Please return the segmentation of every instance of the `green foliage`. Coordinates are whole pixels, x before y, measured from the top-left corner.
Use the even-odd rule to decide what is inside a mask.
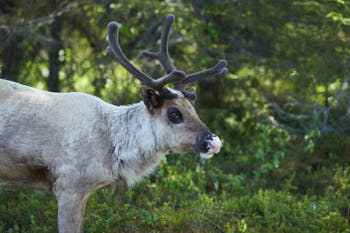
[[[132,189],[127,190],[119,187],[115,190],[103,189],[93,194],[88,201],[85,217],[85,232],[219,232],[349,232],[348,223],[348,218],[350,179],[350,167],[339,167],[335,169],[335,174],[326,192],[322,196],[310,195],[294,195],[287,191],[260,188],[254,190],[249,184],[249,180],[240,175],[235,176],[213,171],[211,167],[207,168],[206,165],[192,164],[187,168],[182,165],[189,160],[185,157],[179,157],[175,164],[170,165],[166,159],[150,178],[139,183]],[[0,229],[10,232],[56,232],[56,205],[54,195],[43,192],[16,192],[0,190],[0,196],[1,222]],[[215,181],[220,184],[215,187]]]
[[[56,200],[53,194],[36,191],[32,192],[19,192],[0,190],[0,231],[3,232],[53,232],[57,231],[57,205]]]
[[[30,1],[26,0],[10,1],[4,0],[0,9],[0,62],[1,78],[6,78],[46,90],[57,72],[58,76],[58,91],[80,91],[96,95],[113,104],[129,104],[140,100],[138,89],[139,83],[106,53],[106,24],[113,19],[120,24],[120,42],[127,57],[138,67],[153,77],[159,77],[164,74],[159,63],[138,56],[142,50],[157,50],[163,21],[168,12],[177,15],[168,47],[176,67],[189,73],[211,67],[221,58],[228,59],[230,75],[200,81],[197,85],[198,100],[195,105],[203,122],[225,142],[219,155],[208,161],[201,161],[198,156],[169,154],[153,174],[131,189],[101,190],[93,194],[88,201],[85,219],[85,232],[349,232],[350,186],[349,86],[350,32],[350,2],[342,0],[292,0],[288,1],[250,0],[143,1],[139,0],[103,1],[86,0],[82,1]],[[7,191],[0,188],[0,232],[57,232],[57,207],[55,197],[49,193],[34,191]],[[60,49],[52,57],[50,51],[58,44]]]

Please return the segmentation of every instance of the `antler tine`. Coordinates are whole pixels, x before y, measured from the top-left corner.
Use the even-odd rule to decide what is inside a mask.
[[[150,58],[158,59],[161,63],[165,70],[168,74],[172,72],[175,68],[172,62],[168,52],[168,43],[170,32],[171,27],[175,19],[175,15],[169,14],[166,19],[165,21],[161,39],[160,51],[158,52],[148,52],[146,51],[141,54],[143,55]]]
[[[173,70],[168,74],[159,79],[155,80],[139,70],[130,63],[123,53],[119,45],[118,37],[119,33],[119,28],[117,22],[110,22],[108,25],[108,34],[109,44],[108,51],[112,51],[114,55],[115,55],[117,59],[124,67],[126,69],[144,84],[160,92],[167,83],[180,81],[185,78],[185,73],[181,71]]]
[[[213,76],[224,75],[228,73],[227,65],[227,61],[223,59],[221,59],[216,65],[206,70],[191,74],[187,75],[186,78],[181,81],[174,84],[174,88],[177,89],[183,89],[186,84],[202,79]]]
[[[198,80],[206,78],[211,76],[224,75],[228,73],[227,65],[227,61],[223,59],[221,59],[216,65],[206,70],[199,72],[187,75],[187,76],[182,82],[183,84],[187,84]]]
[[[126,69],[144,84],[153,87],[154,84],[152,78],[140,71],[130,63],[123,53],[119,45],[118,37],[119,35],[119,27],[117,23],[115,22],[110,22],[108,25],[108,35],[109,45],[108,50],[113,52],[117,59],[124,67]]]

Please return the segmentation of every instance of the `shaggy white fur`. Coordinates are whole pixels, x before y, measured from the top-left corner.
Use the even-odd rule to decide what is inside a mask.
[[[52,190],[58,198],[58,208],[59,228],[60,232],[77,232],[82,229],[82,222],[85,204],[90,193],[100,188],[111,184],[123,182],[130,186],[142,177],[150,173],[159,163],[168,150],[177,152],[188,151],[196,151],[196,140],[206,134],[211,133],[200,120],[191,104],[179,91],[168,89],[177,98],[165,99],[163,105],[153,113],[150,113],[143,101],[132,105],[124,106],[116,106],[109,104],[94,96],[81,93],[55,93],[39,90],[16,83],[0,79],[0,186],[11,187],[25,187]],[[209,158],[220,151],[221,143],[219,137],[213,137],[208,143],[209,151],[201,154],[201,158]],[[183,122],[176,124],[170,123],[166,112],[169,107],[177,107],[183,116]]]

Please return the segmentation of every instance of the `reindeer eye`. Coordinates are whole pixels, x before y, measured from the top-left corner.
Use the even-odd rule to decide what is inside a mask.
[[[183,121],[183,117],[181,113],[177,108],[173,107],[169,107],[167,111],[167,114],[168,118],[172,123],[177,124],[181,123]]]

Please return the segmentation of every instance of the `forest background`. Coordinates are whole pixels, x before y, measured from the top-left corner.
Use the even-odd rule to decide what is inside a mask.
[[[116,105],[130,104],[140,100],[139,83],[107,52],[106,26],[111,20],[120,23],[120,43],[127,57],[141,69],[154,77],[160,77],[163,72],[158,62],[141,57],[141,51],[156,51],[159,45],[162,25],[167,14],[171,13],[176,16],[169,47],[175,65],[186,72],[195,72],[212,66],[221,58],[227,59],[230,72],[227,76],[198,81],[196,108],[203,122],[224,140],[222,151],[210,160],[204,161],[194,154],[168,154],[154,173],[130,189],[119,187],[115,190],[101,190],[93,194],[89,199],[85,216],[85,232],[350,232],[350,88],[349,84],[350,52],[350,2],[345,0],[215,0],[168,0],[164,1],[126,0],[115,1],[105,0],[60,1],[28,0],[0,0],[0,77],[38,88],[58,92],[78,91],[92,94]],[[57,206],[54,194],[38,191],[13,191],[0,189],[0,232],[57,232]]]

